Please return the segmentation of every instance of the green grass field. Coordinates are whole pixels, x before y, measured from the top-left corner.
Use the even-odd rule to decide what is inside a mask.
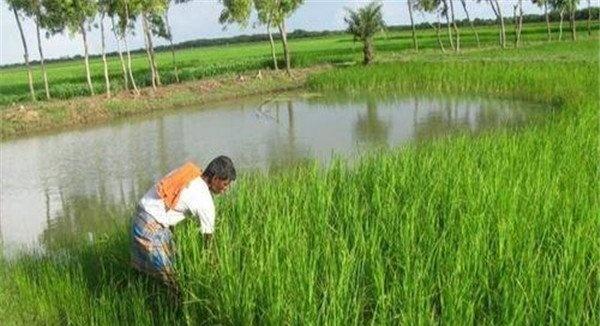
[[[250,70],[267,69],[271,67],[270,48],[267,42],[228,45],[181,50],[177,51],[177,62],[182,80],[194,80],[214,76],[239,73]],[[328,37],[292,40],[290,44],[292,55],[292,63],[294,67],[307,67],[319,64],[337,64],[362,61],[361,43],[354,43],[348,34]],[[83,59],[49,64],[48,71],[51,97],[65,99],[89,94],[89,90],[85,82],[85,69]],[[30,100],[26,69],[23,67],[0,69],[0,106]],[[384,60],[403,58],[412,55],[412,39],[409,31],[402,32],[389,32],[378,37],[376,41],[377,59]],[[434,59],[438,59],[438,45],[434,30],[419,30],[419,39],[422,52]],[[150,77],[145,55],[137,54],[133,56],[133,70],[138,85],[146,86],[150,85]],[[524,25],[523,40],[525,44],[538,42],[546,40],[546,24],[536,24]],[[167,84],[174,82],[171,52],[161,52],[156,55],[163,82]],[[483,45],[495,53],[497,49],[497,28],[493,26],[477,27]],[[92,79],[96,93],[104,92],[103,62],[98,58],[91,60]],[[109,71],[114,89],[123,89],[123,83],[119,59],[115,56],[109,58]],[[475,48],[475,37],[469,29],[463,27],[461,41],[463,48]],[[34,72],[35,86],[39,100],[44,98],[44,89],[40,69],[36,66]],[[586,22],[580,21],[578,26],[580,39],[587,39]],[[514,29],[510,24],[507,28],[508,34],[508,46],[513,47]],[[571,36],[568,30],[568,25],[564,25],[563,40],[569,40]],[[556,23],[553,27],[554,39],[558,38],[558,28]],[[446,34],[443,34],[446,49],[451,50]],[[598,25],[596,21],[593,26],[597,37]],[[282,51],[278,42],[280,60]]]
[[[531,44],[524,49],[500,51],[490,48],[449,56],[426,50],[421,57],[394,48],[396,41],[391,38],[377,44],[390,46],[386,62],[369,67],[338,68],[309,77],[307,88],[317,92],[344,91],[349,94],[402,92],[471,94],[535,101],[560,111],[544,122],[519,130],[496,130],[474,138],[462,135],[370,154],[352,165],[339,161],[325,168],[310,165],[271,174],[245,173],[231,192],[217,202],[219,225],[211,248],[203,248],[193,222],[176,227],[178,282],[184,293],[183,303],[177,306],[158,284],[133,272],[128,265],[128,224],[119,224],[93,244],[74,244],[40,257],[28,255],[0,262],[0,319],[9,324],[275,324],[411,324],[547,324],[598,325],[600,321],[600,207],[599,192],[598,39],[576,42]],[[357,59],[358,53],[341,54],[353,44],[343,38],[294,42],[295,57],[325,60],[326,56],[303,56],[302,47],[327,48],[341,61]],[[118,213],[115,220],[127,220],[128,213]],[[262,50],[257,43],[255,50],[258,58]]]

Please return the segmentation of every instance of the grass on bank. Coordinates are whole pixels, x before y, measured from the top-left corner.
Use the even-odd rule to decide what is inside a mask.
[[[293,78],[280,73],[262,72],[259,79],[256,74],[246,74],[239,77],[223,77],[160,88],[156,93],[145,88],[141,96],[137,97],[122,93],[108,99],[100,95],[69,100],[41,102],[35,105],[17,106],[10,109],[0,110],[0,139],[8,139],[38,132],[56,130],[100,123],[135,115],[147,114],[161,110],[176,109],[235,99],[250,95],[275,93],[299,88],[303,86],[309,73],[324,69],[327,67],[314,67],[295,70]]]
[[[203,249],[194,223],[177,226],[179,283],[185,294],[182,306],[174,307],[160,287],[134,273],[127,264],[128,238],[126,227],[117,228],[95,244],[70,247],[67,251],[40,257],[27,256],[0,263],[0,320],[10,323],[78,324],[157,323],[180,324],[432,324],[578,324],[597,325],[600,321],[600,226],[598,120],[598,94],[597,63],[576,61],[553,64],[542,62],[520,62],[516,59],[496,62],[470,61],[438,63],[410,62],[333,70],[313,76],[308,83],[312,91],[391,92],[465,93],[539,101],[560,110],[553,120],[515,132],[498,130],[476,138],[460,136],[373,154],[351,165],[338,161],[328,168],[309,166],[270,175],[244,174],[230,194],[217,202],[219,220],[213,248]],[[564,54],[580,50],[576,44]]]

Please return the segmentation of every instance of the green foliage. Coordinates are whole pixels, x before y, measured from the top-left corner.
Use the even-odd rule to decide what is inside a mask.
[[[383,4],[373,2],[355,11],[351,9],[347,9],[348,15],[343,19],[348,25],[347,32],[353,35],[355,40],[366,41],[373,38],[375,34],[383,30],[385,26],[381,10]]]
[[[252,2],[251,0],[222,0],[223,5],[224,7],[219,17],[219,22],[222,24],[230,24],[237,23],[243,26],[247,25],[250,15],[251,10]]]

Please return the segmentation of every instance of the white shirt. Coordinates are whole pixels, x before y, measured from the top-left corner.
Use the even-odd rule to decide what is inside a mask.
[[[205,234],[212,234],[214,230],[215,218],[215,209],[212,196],[207,184],[201,177],[197,177],[190,182],[187,187],[181,191],[178,201],[173,209],[167,211],[163,200],[158,194],[156,190],[156,185],[149,190],[140,201],[139,205],[158,222],[165,226],[169,226],[177,224],[185,218],[184,212],[187,211],[198,217],[201,227],[201,232]]]

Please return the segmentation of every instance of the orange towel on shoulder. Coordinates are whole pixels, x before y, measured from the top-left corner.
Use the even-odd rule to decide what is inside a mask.
[[[194,179],[202,175],[201,169],[192,162],[187,162],[182,166],[171,172],[157,183],[156,188],[157,193],[163,200],[167,209],[173,209],[178,201],[181,191]]]

